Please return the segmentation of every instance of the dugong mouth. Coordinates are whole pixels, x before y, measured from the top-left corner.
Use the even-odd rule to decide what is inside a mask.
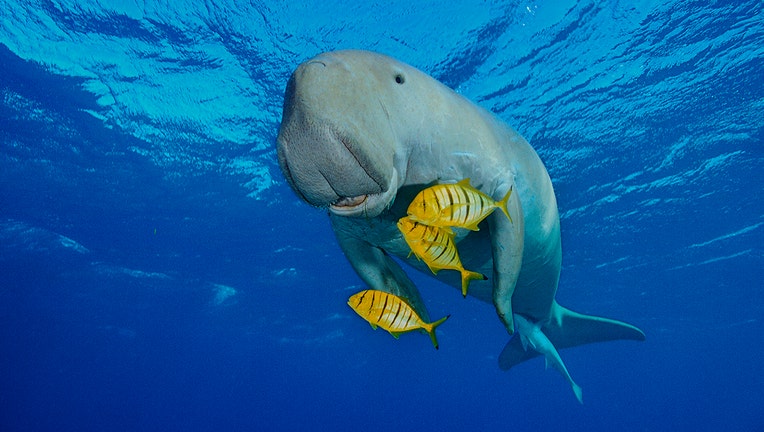
[[[368,197],[368,194],[352,197],[344,197],[339,199],[330,205],[330,207],[340,209],[346,209],[356,207],[364,203]]]
[[[367,194],[351,197],[343,197],[335,201],[329,205],[329,211],[336,215],[350,217],[355,216],[376,217],[392,205],[397,193],[398,185],[398,174],[397,170],[393,169],[388,189],[379,193]]]

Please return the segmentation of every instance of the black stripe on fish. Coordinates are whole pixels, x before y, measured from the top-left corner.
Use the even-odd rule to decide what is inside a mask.
[[[466,224],[466,221],[470,218],[471,202],[470,196],[467,191],[462,188],[456,188],[460,196],[460,203],[463,204],[460,208],[463,208],[464,210],[461,214],[459,223],[462,225]]]
[[[478,196],[480,200],[480,208],[481,212],[485,209],[487,209],[490,205],[490,204],[486,198],[482,194],[478,194]]]
[[[455,247],[453,248],[447,248],[449,253],[449,256],[447,260],[446,259],[446,264],[453,265],[456,257],[456,249]]]
[[[369,303],[369,309],[367,313],[367,317],[368,315],[370,318],[373,308],[377,301],[376,299],[377,291],[372,291],[372,298],[370,302]]]
[[[391,328],[392,326],[393,328],[398,317],[402,306],[401,303],[403,302],[399,301],[398,300],[397,305],[398,307],[396,311],[395,315],[392,320],[390,324]]]
[[[368,294],[368,290],[365,290],[358,299],[358,304],[357,302],[356,308],[359,308],[363,301],[365,296],[366,295]]]
[[[413,312],[411,308],[407,308],[405,312],[404,317],[402,320],[401,325],[396,328],[401,329],[408,327],[408,326]]]
[[[436,244],[433,240],[432,242],[428,242],[424,243],[426,244],[425,248],[423,252],[425,256],[431,256],[430,252],[429,254],[430,249],[437,245]]]
[[[443,254],[447,252],[449,248],[447,247],[447,243],[441,242],[439,242],[438,245],[441,246],[440,255],[439,253],[437,257],[434,257],[434,261],[437,262],[443,255]]]
[[[448,196],[448,202],[446,203],[441,203],[441,208],[445,208],[449,206],[454,204],[454,198],[451,192],[451,188],[450,187],[446,187],[444,188]]]
[[[383,307],[381,309],[380,315],[377,321],[381,322],[381,320],[385,312],[387,305],[388,300],[390,296],[388,295],[384,295],[385,299]]]
[[[412,232],[417,228],[418,224],[417,222],[414,222],[410,224],[410,229],[408,230],[408,234],[414,233]]]

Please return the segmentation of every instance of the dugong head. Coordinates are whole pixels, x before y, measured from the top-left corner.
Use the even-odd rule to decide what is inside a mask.
[[[314,206],[328,207],[331,212],[344,216],[377,216],[392,203],[405,169],[404,163],[395,164],[404,149],[396,131],[396,116],[400,116],[401,101],[410,67],[391,58],[366,51],[337,51],[322,54],[299,65],[290,78],[286,88],[282,120],[277,139],[277,149],[280,166],[288,182],[301,198]]]

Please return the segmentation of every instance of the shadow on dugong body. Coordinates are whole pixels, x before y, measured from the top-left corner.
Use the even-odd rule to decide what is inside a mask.
[[[423,319],[430,320],[421,295],[393,256],[451,285],[460,287],[459,276],[450,271],[432,275],[425,264],[408,255],[410,251],[395,222],[406,213],[409,202],[420,190],[435,183],[453,183],[469,177],[473,185],[496,200],[504,196],[510,188],[514,188],[508,207],[513,222],[498,211],[487,218],[478,232],[458,233],[456,239],[464,267],[490,276],[487,281],[472,281],[469,294],[492,304],[509,334],[515,334],[499,356],[499,365],[504,370],[539,354],[558,361],[557,349],[595,342],[624,339],[645,340],[641,330],[623,322],[571,312],[555,301],[561,265],[560,225],[555,195],[546,168],[526,140],[502,121],[417,69],[389,57],[371,52],[350,50],[324,53],[299,65],[288,81],[277,145],[279,164],[290,186],[303,200],[316,207],[327,208],[338,242],[356,272],[369,287],[405,297]],[[518,318],[524,325],[514,326]],[[565,368],[559,360],[558,370]]]

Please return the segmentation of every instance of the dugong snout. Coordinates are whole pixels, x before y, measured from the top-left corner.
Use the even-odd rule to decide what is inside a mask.
[[[397,186],[397,177],[394,167],[394,154],[395,142],[388,115],[377,95],[385,91],[370,66],[346,61],[341,57],[324,54],[299,65],[290,78],[286,88],[282,121],[277,138],[277,149],[280,166],[288,182],[301,198],[314,206],[328,207],[335,213],[350,216],[356,215],[377,216],[394,197]]]

